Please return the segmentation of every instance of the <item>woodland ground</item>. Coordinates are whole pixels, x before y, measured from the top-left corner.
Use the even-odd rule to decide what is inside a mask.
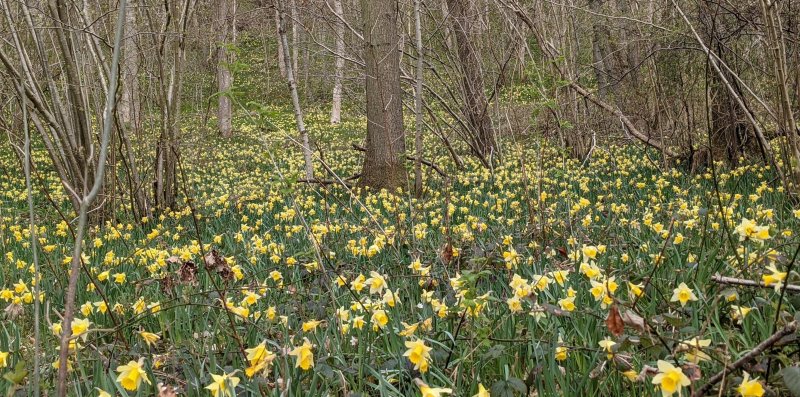
[[[780,286],[799,282],[792,265],[799,246],[800,216],[767,167],[755,163],[734,169],[714,168],[690,176],[682,167],[664,168],[657,154],[634,147],[598,147],[583,165],[543,139],[531,138],[507,143],[502,163],[489,170],[466,157],[466,170],[456,170],[441,145],[430,138],[428,156],[450,174],[449,183],[425,166],[426,191],[419,200],[407,192],[353,192],[339,185],[308,185],[296,182],[302,169],[302,156],[287,139],[294,131],[291,113],[276,109],[266,111],[271,130],[255,119],[238,126],[238,136],[229,141],[185,132],[180,180],[182,194],[192,199],[140,226],[121,209],[114,220],[90,231],[77,300],[80,307],[71,356],[71,395],[155,395],[158,384],[178,387],[186,395],[287,395],[436,395],[451,387],[453,395],[472,396],[486,389],[493,396],[532,395],[637,396],[662,394],[674,373],[663,364],[676,365],[691,383],[672,387],[686,394],[699,389],[719,371],[792,322],[800,300]],[[0,272],[0,304],[5,310],[0,333],[0,367],[7,375],[0,388],[25,394],[32,367],[34,284],[25,185],[15,153],[5,142],[0,153],[0,244],[4,257]],[[35,191],[42,282],[42,388],[53,389],[66,274],[72,247],[71,227],[50,204],[68,205],[57,177],[45,170],[46,154],[38,150],[33,157],[48,193]],[[725,375],[721,395],[746,395],[760,385],[777,394],[789,393],[798,352],[796,341],[783,339]],[[333,128],[323,112],[308,115],[311,134],[323,150],[324,159],[343,179],[358,172],[361,156],[349,147],[363,135],[364,119],[350,119]],[[718,284],[710,278],[717,274],[766,284],[767,288]],[[319,163],[316,174],[327,175]]]

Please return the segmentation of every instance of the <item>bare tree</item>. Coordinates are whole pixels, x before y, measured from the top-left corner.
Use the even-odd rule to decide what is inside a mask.
[[[775,74],[775,96],[778,103],[778,124],[780,132],[787,137],[788,145],[784,146],[783,154],[785,163],[790,167],[790,173],[795,184],[800,184],[800,139],[798,133],[797,123],[794,116],[790,94],[788,69],[786,55],[786,50],[781,19],[777,9],[778,1],[760,0],[769,49],[768,54],[771,58]],[[794,161],[795,167],[790,166]]]
[[[415,42],[417,54],[416,66],[415,70],[416,74],[415,81],[414,99],[415,123],[415,139],[414,143],[415,155],[415,166],[414,170],[415,174],[414,187],[416,195],[420,196],[422,192],[422,172],[421,163],[423,155],[423,109],[424,64],[424,52],[422,35],[421,16],[421,0],[414,0],[414,6]]]
[[[231,58],[227,46],[232,42],[235,26],[232,22],[232,16],[229,9],[233,7],[235,13],[235,1],[225,0],[217,0],[216,24],[217,34],[217,49],[216,53],[217,63],[218,109],[218,127],[220,135],[226,138],[232,136],[232,105],[230,96],[230,92],[233,82],[233,76],[230,68]]]
[[[342,4],[342,0],[334,0],[334,11],[336,15],[336,19],[335,24],[336,28],[335,33],[335,52],[336,50],[335,59],[334,84],[332,98],[330,122],[337,125],[341,120],[342,94],[342,84],[345,60],[343,56],[345,49],[344,35],[345,31],[344,19]]]
[[[139,88],[139,65],[140,61],[138,43],[137,9],[136,0],[132,0],[129,5],[129,9],[126,15],[125,27],[126,35],[124,42],[122,66],[123,79],[121,98],[118,108],[119,115],[123,122],[137,130],[141,129],[139,117],[140,113]]]
[[[148,8],[146,12],[151,30],[160,33],[152,36],[157,49],[156,64],[156,71],[158,79],[158,93],[156,97],[160,110],[160,133],[156,148],[154,192],[154,204],[156,208],[164,209],[174,207],[177,193],[177,165],[179,153],[178,141],[180,132],[180,104],[183,72],[186,50],[186,31],[196,5],[196,0],[184,0],[180,2],[166,2],[160,30],[155,22],[153,13]],[[170,63],[168,57],[172,58]]]
[[[366,67],[365,84],[367,125],[366,150],[359,184],[377,189],[385,188],[391,190],[405,186],[407,177],[404,165],[405,149],[402,107],[402,93],[400,83],[400,43],[397,24],[399,11],[397,2],[393,0],[361,0],[362,15],[365,44],[364,55]]]
[[[88,214],[93,202],[99,195],[105,183],[104,176],[108,151],[114,119],[119,70],[118,71],[123,31],[125,24],[126,0],[120,0],[111,66],[109,71],[104,112],[102,117],[103,123],[102,131],[100,135],[100,148],[98,156],[98,164],[91,182],[85,181],[84,190],[79,198],[78,225],[76,230],[64,311],[63,330],[60,339],[60,349],[58,373],[58,396],[66,396],[69,347],[69,342],[72,336],[71,324],[73,319],[78,280],[82,258],[82,244],[88,221]],[[66,9],[60,9],[60,16],[65,18]]]
[[[312,157],[308,133],[305,126],[303,114],[299,99],[295,75],[295,69],[293,64],[288,57],[284,57],[288,85],[293,105],[296,123],[300,135],[305,167],[305,178],[310,181],[314,179],[314,173]],[[287,0],[276,0],[276,4],[279,12],[279,34],[282,47],[285,54],[289,54],[289,47],[286,29],[286,25],[287,16],[284,2]]]
[[[463,98],[463,114],[467,121],[468,133],[472,142],[471,148],[483,163],[487,166],[492,160],[492,156],[497,154],[497,143],[489,112],[488,101],[484,89],[484,79],[480,57],[472,36],[476,28],[476,20],[478,13],[473,10],[473,1],[447,0],[455,41],[462,76],[461,83]]]

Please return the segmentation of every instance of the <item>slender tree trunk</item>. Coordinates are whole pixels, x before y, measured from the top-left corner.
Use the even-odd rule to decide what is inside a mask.
[[[300,105],[299,96],[297,90],[297,85],[294,76],[295,70],[289,58],[285,58],[285,63],[288,85],[292,99],[297,127],[301,137],[302,149],[304,158],[305,172],[306,179],[310,181],[314,179],[314,174],[311,149],[308,135],[304,121],[302,109]],[[279,26],[279,35],[282,46],[285,53],[289,54],[289,47],[286,29],[286,21],[287,17],[284,2],[287,0],[277,0],[280,21]]]
[[[122,67],[123,79],[121,99],[119,105],[119,114],[123,122],[131,127],[136,131],[140,130],[139,115],[139,84],[138,80],[139,56],[139,51],[137,45],[137,36],[138,30],[137,23],[136,4],[137,0],[129,1],[125,24],[126,37],[123,48],[124,57]]]
[[[277,51],[278,65],[280,73],[282,78],[286,79],[286,65],[285,61],[286,55],[284,52],[279,32],[280,28],[280,13],[276,7],[275,12],[275,22],[276,30],[275,30],[278,35],[277,44]]]
[[[290,0],[291,19],[292,47],[291,55],[292,61],[292,66],[296,76],[299,71],[299,39],[300,33],[298,27],[299,20],[296,0]]]
[[[182,82],[183,66],[185,59],[186,30],[193,11],[195,0],[186,0],[180,4],[174,4],[169,8],[176,25],[172,32],[175,37],[168,47],[172,53],[172,64],[168,71],[163,59],[161,60],[160,69],[161,98],[159,100],[162,112],[161,134],[157,143],[156,158],[155,198],[154,203],[155,207],[160,209],[173,208],[176,203],[178,182],[177,175],[177,166],[179,154],[180,113],[179,115]]]
[[[345,49],[344,37],[345,31],[345,26],[343,21],[344,15],[343,16],[342,0],[334,0],[334,10],[337,16],[336,27],[336,49],[335,60],[334,83],[332,98],[332,107],[330,120],[331,124],[338,124],[341,120],[342,94],[342,90],[344,66],[345,61],[343,57]]]
[[[365,79],[367,126],[366,149],[359,185],[377,189],[385,188],[391,191],[405,186],[407,177],[404,165],[405,147],[402,111],[402,94],[400,82],[400,54],[398,28],[398,3],[393,0],[362,0],[361,4],[364,27],[365,51]]]
[[[218,127],[220,135],[227,138],[232,136],[232,106],[231,99],[229,95],[233,82],[233,77],[229,65],[231,61],[227,50],[227,46],[232,38],[231,30],[231,17],[229,14],[229,6],[230,0],[217,0],[217,58],[218,106]]]
[[[486,166],[491,161],[491,157],[497,154],[497,146],[496,139],[488,111],[488,103],[484,89],[484,84],[479,55],[473,41],[473,26],[476,16],[469,7],[470,3],[462,0],[448,0],[448,6],[450,13],[462,75],[462,89],[464,96],[464,105],[463,112],[468,122],[473,142],[472,146],[477,155]]]
[[[782,133],[787,134],[788,148],[787,152],[791,152],[793,159],[789,161],[788,167],[794,183],[800,182],[800,139],[798,139],[798,130],[792,107],[792,102],[789,91],[789,80],[785,45],[783,37],[783,31],[780,16],[777,10],[775,1],[761,0],[762,11],[765,22],[769,47],[775,72],[776,98],[779,105],[779,127]],[[796,164],[792,167],[792,160]],[[796,192],[799,187],[795,187]]]
[[[607,98],[608,84],[608,69],[606,65],[606,59],[607,53],[605,40],[607,37],[606,27],[597,15],[592,15],[592,50],[593,66],[598,88],[598,96],[603,99]],[[589,6],[590,10],[596,14],[602,14],[602,0],[590,0]]]
[[[423,104],[424,64],[421,19],[421,0],[414,0],[415,41],[417,51],[415,89],[415,115],[416,119],[415,132],[415,170],[415,180],[414,184],[415,194],[419,197],[422,193],[422,170],[421,163],[423,155]]]

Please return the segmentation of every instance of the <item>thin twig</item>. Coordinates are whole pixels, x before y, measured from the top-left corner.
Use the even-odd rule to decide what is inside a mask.
[[[711,277],[711,280],[715,282],[720,284],[733,285],[738,285],[752,287],[756,287],[772,289],[775,287],[769,286],[762,282],[745,279],[730,277],[721,276],[717,274]],[[800,294],[800,286],[796,285],[785,284],[784,286],[787,291],[795,292]]]
[[[709,379],[707,383],[695,391],[692,396],[697,397],[703,396],[725,377],[728,372],[736,370],[759,355],[772,346],[784,337],[797,331],[797,321],[792,321],[784,326],[783,328],[759,344],[746,354]]]

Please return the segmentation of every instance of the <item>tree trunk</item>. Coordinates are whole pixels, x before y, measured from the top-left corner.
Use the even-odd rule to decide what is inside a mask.
[[[292,49],[291,54],[293,71],[297,74],[299,70],[299,44],[298,15],[296,0],[291,0],[290,4],[291,16]]]
[[[421,0],[414,0],[414,7],[415,37],[417,54],[415,86],[415,96],[414,100],[415,108],[415,141],[414,145],[415,151],[415,166],[414,170],[415,174],[414,187],[415,193],[419,198],[422,193],[422,172],[421,163],[423,155],[423,141],[422,137],[423,129],[423,115],[422,111],[423,105],[423,99],[424,69],[423,47],[421,21]]]
[[[608,35],[607,28],[597,15],[592,15],[592,49],[593,67],[596,79],[598,90],[598,96],[603,99],[606,99],[608,91],[608,68],[606,64],[607,51],[606,42]],[[590,0],[589,6],[590,10],[596,14],[602,14],[602,0]]]
[[[492,160],[492,156],[496,155],[497,149],[496,139],[488,112],[488,102],[484,90],[484,84],[479,55],[473,44],[472,36],[474,19],[476,14],[470,8],[471,3],[463,0],[447,0],[462,74],[462,89],[464,97],[464,103],[463,112],[468,124],[469,129],[468,133],[473,141],[471,146],[476,155],[487,166]]]
[[[125,27],[126,37],[123,48],[124,57],[122,66],[123,80],[121,97],[119,105],[119,112],[122,122],[133,128],[137,133],[140,129],[139,116],[139,84],[138,80],[139,56],[139,51],[137,45],[137,36],[138,30],[137,23],[136,0],[130,0],[126,16]]]
[[[762,12],[764,18],[769,48],[768,54],[771,56],[775,73],[776,95],[779,111],[778,123],[780,131],[787,136],[787,144],[782,152],[785,157],[793,157],[788,162],[787,166],[794,183],[800,182],[800,143],[797,136],[798,130],[792,107],[792,100],[789,93],[789,79],[782,25],[780,15],[776,9],[777,3],[766,0],[761,0]]]
[[[723,160],[732,166],[738,165],[740,158],[743,153],[747,132],[747,124],[743,109],[739,105],[721,75],[711,72],[708,91],[710,123],[709,127],[710,135],[710,150],[714,161]],[[702,24],[706,42],[720,60],[732,68],[736,68],[736,64],[731,62],[726,55],[729,45],[723,40],[730,34],[725,30],[726,15],[718,10],[716,5],[709,2],[704,2],[702,8],[705,17]],[[726,69],[722,69],[724,79],[737,88],[736,80]],[[741,92],[737,93],[741,96]]]
[[[293,104],[297,128],[301,136],[303,156],[304,156],[305,175],[306,179],[310,181],[314,179],[314,174],[311,150],[307,131],[305,126],[302,109],[300,105],[296,82],[294,77],[295,71],[292,63],[289,58],[285,57],[285,66],[287,74],[287,80]],[[287,16],[285,10],[284,0],[277,0],[280,21],[279,26],[279,36],[284,53],[289,53],[289,47],[286,29],[286,22]]]
[[[342,92],[342,84],[345,61],[343,57],[345,49],[344,37],[345,31],[345,26],[343,21],[344,15],[343,16],[342,0],[334,0],[334,10],[337,16],[335,33],[336,37],[335,72],[334,70],[334,85],[333,89],[331,115],[330,120],[331,124],[338,124],[341,120]]]
[[[171,32],[176,37],[168,44],[162,41],[159,67],[160,75],[161,96],[159,102],[162,114],[161,131],[156,150],[156,174],[154,190],[154,206],[159,209],[174,208],[176,203],[178,182],[177,167],[179,155],[179,147],[178,142],[180,130],[180,105],[183,65],[185,58],[185,45],[187,27],[195,2],[191,0],[186,0],[180,4],[181,9],[175,9],[180,5],[173,3],[169,10],[176,25]],[[165,50],[167,46],[172,54],[173,62],[168,71],[164,59],[166,55]]]
[[[382,188],[392,191],[405,186],[407,177],[404,165],[405,147],[402,111],[402,93],[400,83],[400,54],[398,28],[398,2],[391,0],[361,0],[364,26],[365,52],[365,75],[367,127],[366,150],[359,184],[378,190]]]
[[[277,43],[277,51],[278,65],[280,73],[282,78],[286,78],[286,68],[285,59],[286,55],[284,53],[283,47],[281,41],[280,36],[278,36]],[[280,14],[277,8],[275,10],[275,18],[276,34],[280,29]]]
[[[217,39],[217,72],[218,94],[218,127],[220,135],[227,138],[232,136],[232,105],[230,96],[229,96],[233,81],[233,77],[229,65],[231,61],[227,49],[227,45],[232,38],[230,17],[229,12],[229,6],[230,0],[217,0],[217,30],[218,34]]]

